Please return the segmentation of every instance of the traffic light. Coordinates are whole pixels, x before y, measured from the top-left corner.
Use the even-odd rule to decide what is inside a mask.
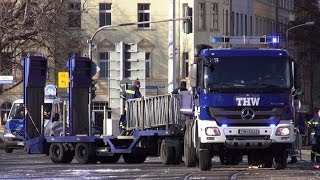
[[[192,33],[192,8],[188,6],[185,6],[184,9],[184,16],[190,18],[184,21],[184,31],[187,35],[188,34]]]
[[[91,88],[90,86],[91,90],[91,99],[94,99],[96,96],[96,92],[94,92],[98,89],[94,86],[98,83],[97,82],[96,80],[92,80],[91,83]]]

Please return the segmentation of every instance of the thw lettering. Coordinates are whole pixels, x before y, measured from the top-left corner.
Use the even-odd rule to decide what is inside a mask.
[[[259,104],[260,98],[236,98],[237,104],[237,106],[258,106]]]

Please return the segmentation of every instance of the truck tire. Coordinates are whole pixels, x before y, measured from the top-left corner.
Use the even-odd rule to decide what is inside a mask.
[[[97,158],[100,163],[105,164],[110,164],[117,163],[119,160],[121,156],[122,155],[115,154],[112,156],[98,156]]]
[[[171,164],[175,165],[179,165],[182,161],[183,163],[182,158],[182,145],[180,141],[174,148],[174,156],[173,163]]]
[[[95,150],[91,144],[87,143],[77,143],[75,147],[75,157],[80,164],[87,164],[92,163],[92,164],[97,162],[97,158],[95,154]]]
[[[212,165],[212,158],[210,157],[209,150],[207,149],[199,149],[199,166],[200,170],[204,170],[206,171],[211,169]]]
[[[5,152],[8,153],[12,153],[13,152],[13,148],[7,147],[5,147]]]
[[[287,151],[283,150],[280,151],[276,153],[275,154],[274,160],[273,162],[274,168],[278,170],[279,169],[285,169],[287,165],[287,161],[288,155]]]
[[[125,162],[129,164],[138,164],[143,163],[146,159],[146,155],[129,154],[128,154],[124,154],[126,155],[123,155],[124,162]]]
[[[185,163],[186,167],[195,167],[197,162],[196,159],[196,150],[192,141],[192,122],[191,120],[187,120],[186,125],[186,130],[184,136],[184,151]]]
[[[51,159],[53,163],[67,163],[66,160],[68,154],[67,151],[66,151],[61,143],[52,143],[51,145],[50,143],[49,153],[50,159]]]
[[[173,146],[168,146],[166,141],[164,138],[161,143],[160,152],[160,156],[162,163],[162,164],[167,165],[169,165],[173,163],[175,159],[175,151]]]

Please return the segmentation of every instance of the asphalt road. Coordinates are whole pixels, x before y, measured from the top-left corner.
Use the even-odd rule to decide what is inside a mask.
[[[0,150],[0,179],[159,179],[163,180],[168,179],[221,179],[274,179],[284,180],[303,179],[320,179],[320,171],[314,169],[313,164],[309,161],[298,161],[297,163],[288,165],[288,168],[284,170],[249,168],[246,164],[246,158],[244,158],[244,162],[237,166],[224,166],[220,164],[217,158],[213,158],[213,168],[209,171],[201,171],[197,168],[186,168],[183,163],[176,166],[168,166],[162,165],[159,158],[148,158],[145,163],[139,164],[125,164],[121,158],[117,164],[93,164],[87,165],[79,164],[74,159],[71,164],[56,164],[52,163],[49,157],[41,154],[33,155],[27,154],[22,150],[16,150],[11,154],[7,154],[2,150]],[[309,160],[310,150],[302,150],[302,160]]]

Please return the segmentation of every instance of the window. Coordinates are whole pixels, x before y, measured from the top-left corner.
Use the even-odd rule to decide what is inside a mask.
[[[151,54],[150,52],[146,52],[145,55],[145,77],[149,78],[151,75],[151,71],[150,73],[151,67]]]
[[[68,4],[68,27],[73,28],[80,28],[81,26],[81,13],[80,11],[81,7],[81,3],[73,2],[69,3]]]
[[[253,20],[251,15],[250,17],[250,36],[254,35],[253,34]]]
[[[199,3],[199,28],[200,30],[204,30],[206,27],[205,21],[206,23],[205,14],[206,16],[205,7],[205,3]]]
[[[13,75],[13,64],[12,60],[11,53],[2,52],[1,54],[0,52],[0,74],[3,75]]]
[[[245,35],[248,35],[247,28],[248,24],[247,19],[247,15],[244,16],[245,20],[244,18],[245,22],[244,29],[245,27],[244,31]]]
[[[229,35],[229,26],[228,28],[229,22],[229,13],[227,9],[226,11],[226,25],[225,26],[226,30],[225,34],[228,35]]]
[[[242,37],[243,33],[243,14],[240,14],[240,34]]]
[[[111,25],[111,5],[113,4],[109,3],[100,3],[99,6],[99,15],[100,27],[108,25]]]
[[[236,34],[238,37],[239,33],[239,13],[236,13]]]
[[[100,78],[108,78],[109,76],[109,72],[108,74],[109,69],[109,65],[108,65],[110,58],[110,52],[101,52],[100,55],[99,60],[100,60],[99,64],[100,66]]]
[[[213,30],[218,30],[218,4],[216,3],[211,3],[211,14],[210,29]]]
[[[143,3],[139,3],[138,6],[138,22],[141,22],[150,21],[150,4]],[[150,28],[150,23],[145,23],[147,24],[138,24],[138,28]]]
[[[184,52],[183,55],[182,59],[183,57],[183,68],[182,66],[183,72],[183,76],[186,77],[184,78],[189,77],[189,54],[188,52]]]
[[[234,36],[235,30],[235,14],[236,13],[232,12],[230,18],[230,35],[233,36]]]

